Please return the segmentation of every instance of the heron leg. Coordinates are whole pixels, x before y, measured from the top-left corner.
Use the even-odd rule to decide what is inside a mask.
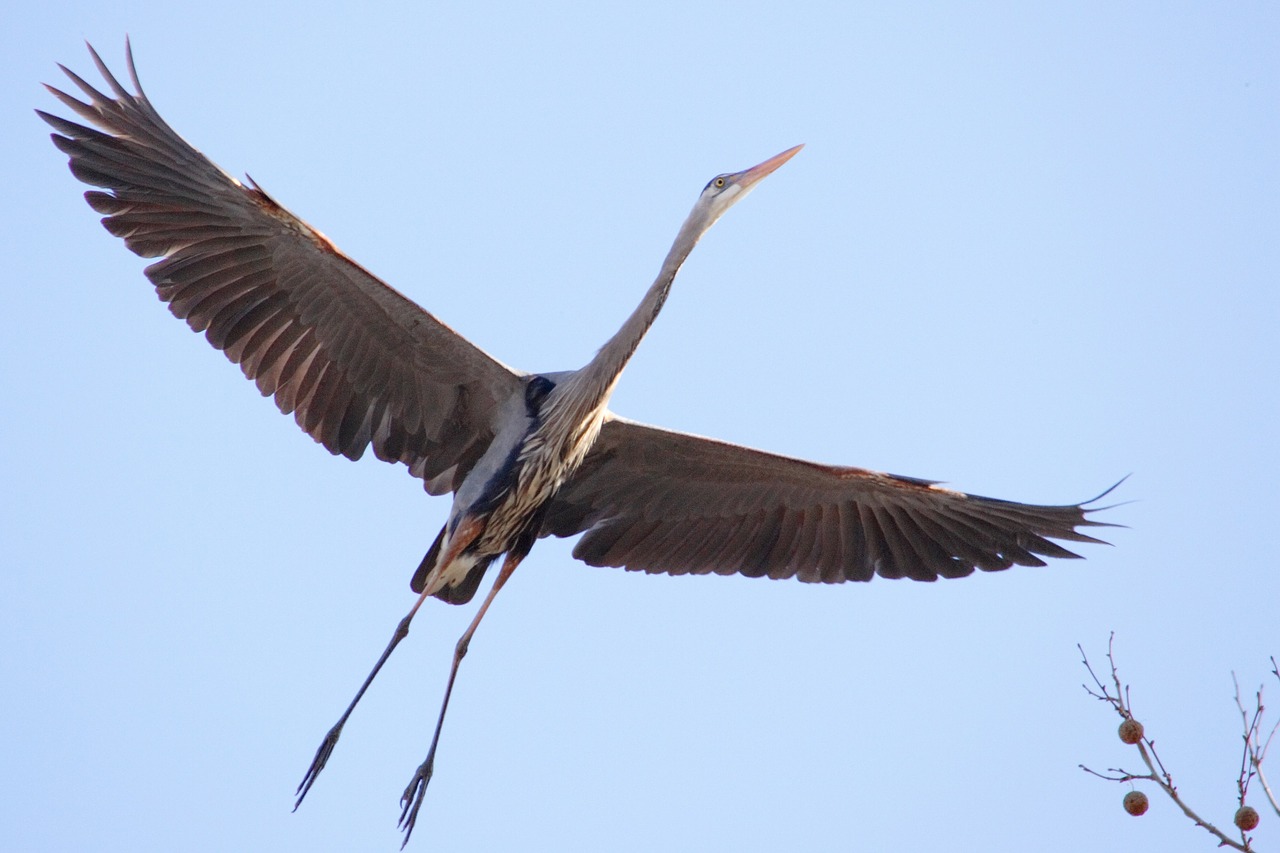
[[[338,721],[327,733],[317,751],[305,776],[295,793],[297,797],[293,811],[296,811],[325,766],[336,745],[344,725],[378,673],[400,641],[407,635],[410,623],[423,602],[430,596],[425,591],[419,597],[411,609],[399,623],[389,643]]]
[[[419,766],[401,798],[402,812],[398,826],[405,832],[402,850],[412,833],[428,785],[433,773],[434,760],[445,716],[461,660],[466,654],[472,637],[494,598],[523,558],[525,553],[508,552],[500,572],[492,588],[473,619],[456,644],[445,693],[428,754],[424,762]]]
[[[327,733],[317,751],[305,776],[295,792],[296,796],[294,811],[299,807],[326,764],[335,747],[346,722],[380,670],[396,647],[409,631],[409,625],[424,602],[435,590],[434,582],[442,570],[478,537],[484,526],[480,519],[472,519],[460,525],[446,552],[426,580],[423,590],[410,610],[398,624],[389,643],[338,721]]]

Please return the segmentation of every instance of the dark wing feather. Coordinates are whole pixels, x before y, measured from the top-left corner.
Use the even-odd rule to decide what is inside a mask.
[[[86,103],[49,86],[51,94],[98,130],[39,111],[40,116],[57,130],[52,141],[70,157],[70,169],[79,180],[108,190],[86,192],[88,203],[105,217],[102,224],[139,256],[163,258],[145,270],[161,297],[177,315],[240,366],[246,375],[328,451],[357,460],[370,445],[380,460],[405,463],[436,495],[454,489],[492,440],[497,403],[518,388],[520,374],[504,366],[339,252],[328,240],[258,189],[233,179],[186,142],[163,121],[142,92],[130,54],[127,62],[136,94],[125,90],[90,46],[93,58],[115,97],[109,97],[63,68],[88,99]]]
[[[1050,539],[1100,543],[1077,528],[1109,525],[1089,520],[1086,505],[1036,506],[959,493],[928,481],[851,468],[828,466],[761,452],[733,444],[647,426],[610,415],[582,466],[553,499],[542,529],[543,535],[569,536],[585,532],[573,555],[589,564],[671,574],[734,574],[830,583],[870,580],[874,575],[928,581],[1008,568],[1012,565],[1045,565],[1041,557],[1078,557]]]

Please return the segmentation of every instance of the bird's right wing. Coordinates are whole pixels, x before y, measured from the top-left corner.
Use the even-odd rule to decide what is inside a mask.
[[[405,463],[435,495],[454,489],[493,439],[498,402],[519,388],[521,374],[503,365],[342,254],[327,239],[262,192],[230,177],[172,130],[141,91],[130,52],[128,66],[136,94],[125,90],[90,46],[93,58],[115,97],[101,93],[64,67],[64,72],[85,94],[88,104],[48,86],[61,102],[100,130],[37,111],[55,129],[54,144],[70,157],[70,169],[78,179],[109,191],[87,191],[86,200],[105,217],[102,224],[139,256],[163,258],[145,271],[170,309],[241,367],[245,375],[328,451],[357,460],[370,445],[380,460]]]
[[[1088,519],[1086,504],[1055,506],[1029,505],[961,493],[927,481],[846,467],[827,466],[642,424],[610,415],[582,466],[554,497],[544,521],[542,535],[568,536],[584,533],[573,554],[588,564],[667,574],[739,574],[817,582],[868,581],[875,575],[928,581],[1023,565],[1045,565],[1039,556],[1078,557],[1050,539],[1101,542],[1076,528],[1108,525]]]

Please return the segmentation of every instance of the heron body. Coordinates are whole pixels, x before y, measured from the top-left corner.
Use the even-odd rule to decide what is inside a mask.
[[[589,564],[662,574],[736,574],[829,583],[905,577],[927,581],[1077,556],[1052,540],[1100,542],[1079,529],[1103,524],[1089,518],[1089,503],[1043,506],[969,495],[920,479],[800,460],[630,421],[607,409],[619,377],[662,308],[679,270],[703,234],[734,204],[800,150],[798,145],[750,169],[716,176],[703,188],[639,305],[589,363],[576,371],[528,374],[497,361],[342,254],[331,242],[253,185],[230,177],[171,130],[142,92],[130,50],[127,63],[134,91],[125,90],[90,47],[92,57],[112,93],[106,95],[63,67],[87,101],[49,87],[54,96],[97,129],[40,111],[78,179],[106,190],[85,193],[107,229],[140,256],[160,258],[145,271],[170,309],[224,353],[309,434],[331,452],[356,460],[370,448],[380,460],[404,464],[431,494],[454,493],[451,513],[410,582],[418,598],[342,717],[325,737],[299,789],[299,804],[321,772],[350,714],[428,596],[458,604],[471,600],[488,566],[505,557],[493,586],[458,643],[430,749],[402,797],[405,841],[415,825],[460,661],[495,595],[540,536],[581,536],[573,555]]]

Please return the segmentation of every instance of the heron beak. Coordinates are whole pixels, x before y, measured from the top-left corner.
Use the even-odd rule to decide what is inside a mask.
[[[738,182],[744,191],[748,190],[764,178],[771,174],[801,150],[805,146],[801,144],[793,147],[761,163],[737,174]]]

